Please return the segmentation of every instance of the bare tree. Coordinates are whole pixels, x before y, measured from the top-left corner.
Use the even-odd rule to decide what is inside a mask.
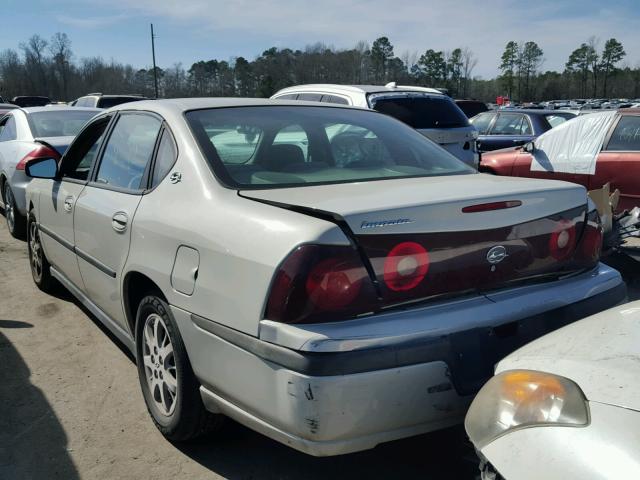
[[[51,39],[49,49],[52,55],[53,59],[54,70],[60,82],[60,92],[63,99],[68,99],[68,82],[70,66],[72,58],[71,42],[66,33],[57,32]]]
[[[478,60],[474,53],[469,47],[462,48],[462,66],[463,84],[462,93],[463,97],[467,97],[469,92],[469,84],[472,77],[473,71],[477,65]]]

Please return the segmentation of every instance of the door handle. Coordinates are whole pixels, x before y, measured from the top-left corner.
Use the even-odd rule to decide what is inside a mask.
[[[112,220],[112,227],[115,231],[120,233],[124,232],[127,228],[128,222],[128,215],[124,212],[118,212],[113,215]]]
[[[64,210],[69,213],[71,212],[73,208],[74,198],[73,196],[69,196],[65,198],[64,203]]]

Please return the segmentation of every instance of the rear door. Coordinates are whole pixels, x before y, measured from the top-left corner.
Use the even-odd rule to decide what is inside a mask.
[[[84,287],[75,253],[75,240],[73,228],[74,216],[73,214],[76,202],[87,183],[92,166],[99,153],[104,135],[112,116],[102,116],[83,129],[62,159],[60,167],[60,179],[49,181],[40,188],[39,221],[43,244],[48,260],[75,285],[83,291]]]
[[[92,174],[89,182],[77,200],[74,217],[75,244],[80,272],[89,298],[110,317],[126,329],[126,322],[121,301],[120,276],[129,252],[131,224],[142,195],[148,183],[151,161],[163,121],[153,114],[142,112],[123,112],[115,119],[99,161]]]
[[[533,130],[530,121],[527,116],[521,113],[499,113],[488,134],[482,141],[482,150],[486,151],[512,147],[523,145],[533,139]]]
[[[623,115],[619,119],[608,140],[603,150],[598,156],[595,174],[589,177],[588,189],[599,189],[608,181],[611,185],[611,190],[619,189],[621,193],[618,210],[630,209],[640,204],[640,154],[640,115]]]

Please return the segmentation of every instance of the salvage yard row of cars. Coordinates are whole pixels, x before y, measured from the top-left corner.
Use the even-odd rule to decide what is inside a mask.
[[[218,429],[225,415],[297,450],[321,457],[371,449],[378,444],[462,423],[467,410],[466,429],[480,456],[483,478],[633,478],[640,473],[636,388],[640,306],[626,303],[626,287],[619,272],[601,262],[603,227],[583,182],[534,173],[570,163],[566,152],[577,153],[575,169],[600,162],[600,149],[637,138],[623,111],[573,118],[520,147],[485,156],[477,171],[476,131],[452,100],[436,91],[390,84],[383,87],[308,85],[282,90],[271,99],[178,99],[137,101],[102,110],[73,107],[22,108],[9,111],[0,120],[0,176],[7,224],[16,237],[23,219],[33,280],[46,293],[61,283],[122,341],[136,358],[141,389],[152,420],[167,439],[181,442]],[[530,174],[514,174],[512,155],[529,156]],[[549,125],[566,117],[540,112]],[[623,194],[632,199],[635,191],[620,183]],[[607,131],[600,144],[593,132]]]

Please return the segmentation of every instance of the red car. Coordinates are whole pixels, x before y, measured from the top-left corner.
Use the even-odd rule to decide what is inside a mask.
[[[612,190],[619,189],[621,193],[618,210],[630,209],[640,204],[640,109],[631,108],[614,111],[606,111],[580,116],[547,132],[534,141],[522,147],[498,150],[482,154],[479,171],[500,175],[561,180],[580,184],[591,190],[600,188],[609,181]]]

